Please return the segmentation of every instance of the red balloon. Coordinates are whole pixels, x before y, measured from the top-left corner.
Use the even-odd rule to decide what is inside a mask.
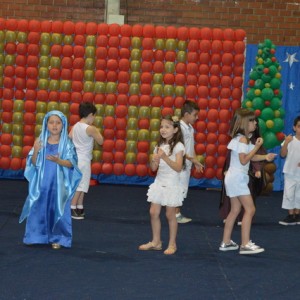
[[[0,140],[3,145],[11,145],[13,139],[12,134],[6,133],[2,133]]]
[[[217,160],[216,157],[209,155],[207,156],[206,156],[205,160],[205,164],[206,168],[213,168],[216,164]]]
[[[223,32],[222,30],[218,28],[214,28],[212,31],[212,36],[213,40],[223,40]]]
[[[125,174],[128,176],[132,176],[136,174],[136,169],[134,164],[127,164],[125,167]]]
[[[26,112],[30,112],[32,113],[36,111],[36,102],[31,100],[28,100],[24,102],[24,109]]]
[[[228,148],[227,150],[227,145],[219,145],[218,148],[218,154],[219,156],[217,161],[218,167],[223,167],[225,162],[227,152]]]
[[[74,33],[75,29],[75,24],[71,21],[67,21],[63,23],[63,33],[67,34],[65,35],[70,35]]]
[[[0,148],[0,155],[3,157],[7,157],[11,156],[11,154],[12,150],[10,145],[1,145]],[[2,164],[1,167],[2,169]]]
[[[213,133],[217,132],[218,128],[218,124],[215,122],[208,122],[206,126],[207,127],[207,131],[209,132],[213,132]]]
[[[28,20],[22,19],[23,20],[19,20],[18,23],[18,31],[20,31],[24,32],[28,31],[28,28],[29,24]]]
[[[243,41],[246,36],[246,32],[242,29],[238,29],[234,31],[235,35],[235,39],[238,41]]]
[[[219,100],[216,98],[211,98],[208,102],[208,108],[211,109],[218,109],[219,107]]]
[[[122,24],[120,30],[121,36],[126,37],[130,37],[131,35],[132,30],[131,26],[127,24]]]
[[[198,119],[201,121],[205,121],[207,116],[207,111],[205,110],[200,110],[198,113]]]
[[[211,49],[211,42],[208,40],[204,40],[206,39],[202,40],[201,39],[200,46],[200,51],[205,53],[209,53]]]
[[[142,118],[138,120],[138,125],[140,129],[149,129],[150,122],[149,119],[145,118]]]
[[[181,40],[188,40],[189,36],[189,28],[185,27],[179,27],[177,33],[178,39]]]
[[[147,164],[149,159],[148,156],[148,154],[147,153],[139,152],[138,154],[137,152],[137,157],[136,159],[138,164]],[[140,176],[142,176],[141,174]]]
[[[164,107],[161,112],[161,113],[163,117],[167,115],[173,115],[174,113],[174,112],[173,108],[168,107]]]
[[[190,40],[187,47],[189,52],[195,52],[199,50],[199,42],[200,41],[194,39]]]
[[[228,122],[231,118],[231,112],[227,109],[221,109],[219,112],[219,118],[220,122]]]
[[[97,31],[100,36],[100,34],[104,35],[107,35],[109,30],[109,25],[105,23],[100,23],[102,24],[98,24],[98,26]]]
[[[115,150],[117,151],[124,152],[124,151],[126,148],[126,144],[125,140],[121,139],[117,139],[115,142]]]
[[[216,170],[213,168],[206,168],[204,171],[204,175],[207,179],[211,179],[215,177],[216,175]]]
[[[126,129],[127,121],[127,119],[125,118],[116,118],[116,129],[120,130],[125,129]]]
[[[230,28],[228,28],[223,31],[224,39],[226,40],[233,41],[235,38],[234,30]]]
[[[113,171],[113,167],[111,163],[103,163],[102,168],[102,173],[106,175],[110,175]]]
[[[189,33],[190,39],[194,39],[199,40],[201,36],[201,31],[200,29],[196,27],[193,27],[189,29]]]
[[[86,32],[86,24],[83,22],[77,22],[75,25],[75,34],[78,35],[84,35]]]
[[[27,125],[31,125],[35,124],[35,115],[34,113],[26,112],[24,114],[24,123]]]
[[[125,160],[125,153],[123,152],[118,151],[114,153],[114,162],[117,163],[123,163]]]
[[[231,107],[231,103],[229,99],[227,98],[222,98],[220,101],[220,109],[229,109]]]
[[[103,135],[104,139],[107,140],[113,140],[115,136],[115,132],[114,129],[110,129],[106,128],[105,130],[104,128]],[[121,138],[119,137],[118,137],[116,138]],[[118,131],[120,131],[119,129]]]
[[[125,168],[123,163],[119,163],[117,161],[117,163],[115,162],[113,166],[113,173],[116,175],[120,175],[124,174],[124,172]]]
[[[143,29],[143,36],[146,38],[150,38],[154,37],[155,33],[155,27],[152,25],[145,25]]]
[[[197,144],[195,147],[195,151],[197,155],[201,155],[205,153],[205,145],[203,144]]]
[[[106,116],[104,119],[103,123],[105,128],[112,129],[115,127],[115,120],[114,118],[110,116]]]
[[[146,176],[148,174],[148,170],[147,165],[143,164],[138,164],[136,167],[136,174],[141,177]]]
[[[223,46],[221,40],[214,40],[212,43],[212,53],[219,53],[223,50]]]
[[[139,141],[137,144],[137,148],[138,152],[146,153],[148,152],[150,147],[149,142],[145,141]]]
[[[245,50],[245,43],[241,41],[237,41],[236,43],[235,41],[234,48],[235,52],[238,54],[244,54]]]
[[[110,152],[112,152],[114,148],[114,144],[115,144],[113,140],[105,140],[103,143],[103,151]]]
[[[161,107],[163,102],[162,97],[158,96],[154,96],[152,99],[151,104],[153,107]]]
[[[86,34],[89,35],[96,35],[98,27],[98,25],[94,22],[88,22],[86,25]]]
[[[11,159],[8,157],[1,157],[0,159],[0,163],[1,169],[5,169],[3,170],[9,169],[10,165],[10,163]],[[3,146],[0,146],[0,154],[1,152],[1,147]]]
[[[101,173],[102,169],[102,164],[98,162],[92,162],[91,167],[91,173],[95,175],[99,175]]]
[[[219,145],[227,145],[229,143],[230,139],[230,137],[226,134],[219,134],[218,139]]]
[[[109,152],[103,151],[102,158],[103,162],[106,163],[112,163],[113,161],[114,156],[112,152]]]
[[[25,135],[23,138],[23,146],[33,146],[35,138],[33,135]]]
[[[201,28],[201,38],[204,39],[210,40],[212,37],[212,30],[211,28],[203,27],[205,28]]]
[[[137,25],[133,25],[132,28],[132,36],[141,37],[142,37],[143,33],[143,26],[139,24],[135,24]]]

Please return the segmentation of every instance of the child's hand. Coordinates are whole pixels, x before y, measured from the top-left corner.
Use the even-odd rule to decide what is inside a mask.
[[[52,161],[56,163],[58,163],[60,159],[58,154],[56,155],[49,155],[45,158],[48,160]]]
[[[154,153],[152,157],[152,161],[158,164],[159,164],[159,162],[160,158],[158,154]]]
[[[256,146],[259,147],[263,144],[263,140],[260,136],[259,139],[258,137],[255,143]]]
[[[268,153],[266,156],[266,160],[269,162],[274,160],[274,158],[278,155],[274,153]]]
[[[256,179],[257,178],[261,178],[261,171],[256,171],[255,174]]]
[[[204,165],[202,164],[197,160],[195,160],[194,165],[197,172],[199,172],[203,173],[204,169]]]
[[[167,157],[166,152],[165,154],[164,150],[159,147],[158,150],[157,155],[158,153],[159,158],[164,159]]]
[[[287,136],[285,136],[285,140],[284,143],[286,144],[290,143],[293,139],[293,137],[291,134]]]
[[[37,138],[34,143],[33,149],[34,147],[34,152],[39,152],[40,148],[41,150],[42,144],[39,138]]]

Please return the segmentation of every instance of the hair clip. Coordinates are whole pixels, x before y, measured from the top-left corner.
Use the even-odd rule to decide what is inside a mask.
[[[179,120],[178,116],[172,116],[172,121],[175,123],[179,122]]]

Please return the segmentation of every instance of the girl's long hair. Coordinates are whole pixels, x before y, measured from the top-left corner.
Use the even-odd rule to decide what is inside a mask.
[[[170,122],[174,128],[178,128],[177,132],[174,135],[168,142],[160,135],[160,138],[158,142],[158,146],[168,143],[170,147],[170,151],[169,156],[172,155],[174,147],[175,147],[178,142],[181,142],[184,146],[184,141],[183,136],[180,125],[180,121],[178,117],[176,116],[167,115],[163,117],[162,120],[166,120]],[[185,156],[184,154],[183,161],[183,166],[185,166]]]
[[[244,108],[240,108],[235,111],[235,112],[234,116],[231,122],[230,133],[231,138],[233,138],[240,134],[244,135],[246,137],[248,144],[249,142],[249,137],[250,133],[248,128],[249,128],[248,124],[249,124],[250,119],[254,119],[255,115],[253,111]]]

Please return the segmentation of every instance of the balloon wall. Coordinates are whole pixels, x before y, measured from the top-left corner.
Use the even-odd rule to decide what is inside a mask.
[[[159,137],[160,117],[167,114],[180,115],[180,110],[186,98],[195,101],[200,108],[199,119],[195,125],[195,149],[199,159],[205,162],[206,168],[204,174],[193,172],[194,178],[221,179],[228,140],[229,121],[235,109],[241,106],[245,41],[245,34],[244,30],[153,26],[105,24],[73,22],[0,19],[0,76],[1,110],[0,169],[21,170],[25,165],[25,159],[35,139],[40,133],[43,118],[47,111],[58,109],[68,117],[71,127],[79,120],[78,107],[81,101],[90,101],[97,106],[97,114],[94,125],[101,130],[104,137],[103,147],[95,146],[93,152],[92,171],[94,175],[104,174],[149,176],[153,175],[149,168],[149,158]]]

